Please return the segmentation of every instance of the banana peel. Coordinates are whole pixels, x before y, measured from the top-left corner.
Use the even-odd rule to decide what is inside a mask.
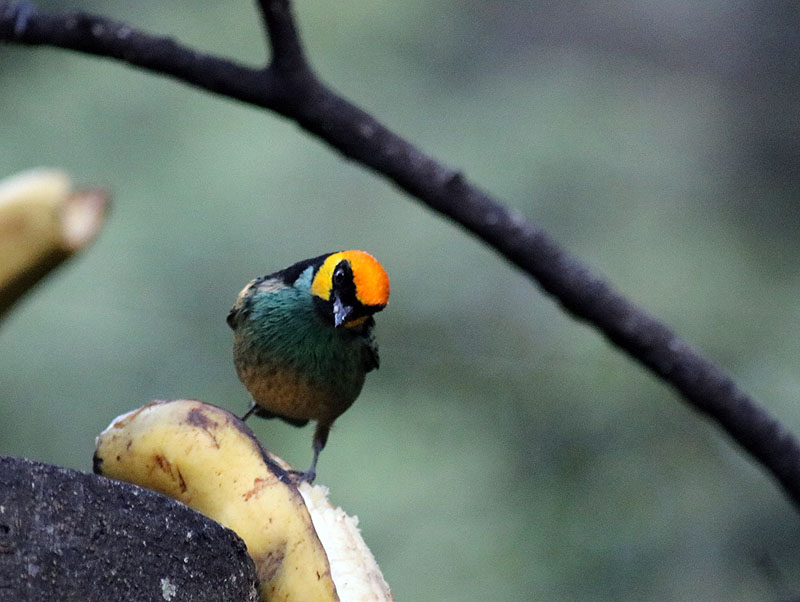
[[[328,502],[326,488],[305,483],[295,486],[288,465],[267,452],[241,420],[226,410],[195,400],[154,401],[119,417],[97,438],[94,465],[97,473],[152,489],[179,500],[236,532],[245,543],[257,569],[263,600],[287,602],[384,602],[394,600],[374,558],[361,537],[355,520]]]
[[[49,169],[35,169],[0,180],[0,316],[22,295],[48,273],[72,255],[87,246],[96,236],[104,224],[109,202],[109,194],[100,188],[74,192],[70,178],[65,172]]]

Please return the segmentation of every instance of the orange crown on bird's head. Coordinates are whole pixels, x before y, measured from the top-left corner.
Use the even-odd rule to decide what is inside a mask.
[[[387,306],[390,292],[390,284],[388,275],[383,267],[373,256],[366,252],[358,250],[350,250],[342,253],[345,259],[349,261],[353,271],[357,297],[361,303],[367,306]]]
[[[390,284],[388,275],[382,265],[369,253],[359,250],[348,250],[334,253],[326,258],[318,270],[313,280],[311,290],[312,294],[326,300],[330,298],[332,287],[333,272],[342,260],[347,260],[352,271],[357,299],[362,305],[381,309],[387,305],[390,291]]]

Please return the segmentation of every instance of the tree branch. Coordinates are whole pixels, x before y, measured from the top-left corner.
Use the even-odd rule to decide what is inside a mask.
[[[271,59],[271,67],[284,73],[299,72],[309,69],[302,47],[292,14],[291,6],[289,0],[257,0],[263,18],[272,54]]]
[[[9,4],[0,2],[0,41],[31,45],[53,46],[116,59],[147,70],[174,78],[212,92],[261,106],[268,106],[279,96],[278,85],[270,70],[252,69],[222,58],[210,56],[182,46],[170,38],[151,35],[134,29],[128,25],[102,17],[83,13],[60,15],[50,15],[34,12],[27,8],[22,18],[18,17],[21,7],[30,7],[28,4]]]
[[[55,46],[125,61],[129,64],[172,77],[208,91],[269,109],[293,120],[343,154],[379,173],[436,211],[447,216],[477,236],[533,278],[576,317],[593,325],[618,347],[676,389],[692,407],[714,419],[739,444],[773,474],[796,505],[800,506],[800,447],[793,435],[743,391],[718,367],[678,338],[670,329],[634,305],[557,244],[547,234],[449,168],[416,148],[318,80],[306,61],[288,0],[258,0],[270,41],[272,57],[269,67],[257,70],[186,48],[173,40],[152,36],[120,23],[88,14],[44,15],[31,10],[30,5],[0,3],[0,41],[30,45]]]

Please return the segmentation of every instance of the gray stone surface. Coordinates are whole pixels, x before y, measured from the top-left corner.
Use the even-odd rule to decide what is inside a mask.
[[[231,531],[183,505],[162,495],[102,477],[17,458],[0,457],[0,602],[56,601],[61,602],[159,602],[258,601],[255,570],[242,541]]]

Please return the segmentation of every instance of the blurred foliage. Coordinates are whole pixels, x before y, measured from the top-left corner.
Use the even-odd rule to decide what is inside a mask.
[[[0,47],[0,175],[39,165],[62,167],[89,183],[112,186],[115,204],[107,229],[93,249],[39,286],[0,327],[0,452],[89,470],[94,437],[113,417],[152,398],[194,397],[241,412],[249,401],[232,368],[226,312],[245,281],[301,259],[339,248],[365,248],[379,257],[392,276],[392,303],[377,319],[383,360],[354,407],[338,422],[319,469],[336,502],[356,514],[398,600],[772,600],[800,593],[800,520],[773,482],[713,426],[593,332],[567,316],[529,281],[482,244],[279,117],[114,63],[51,49]],[[800,19],[795,2],[529,2],[442,0],[435,3],[341,0],[329,3],[300,0],[296,7],[311,59],[325,80],[393,128],[520,210],[724,367],[792,430],[800,434],[798,344],[800,141],[798,69]],[[41,1],[42,10],[90,9],[254,65],[264,60],[262,30],[250,3],[85,1],[78,5]],[[311,432],[268,421],[253,422],[268,447],[303,467],[310,457]]]

